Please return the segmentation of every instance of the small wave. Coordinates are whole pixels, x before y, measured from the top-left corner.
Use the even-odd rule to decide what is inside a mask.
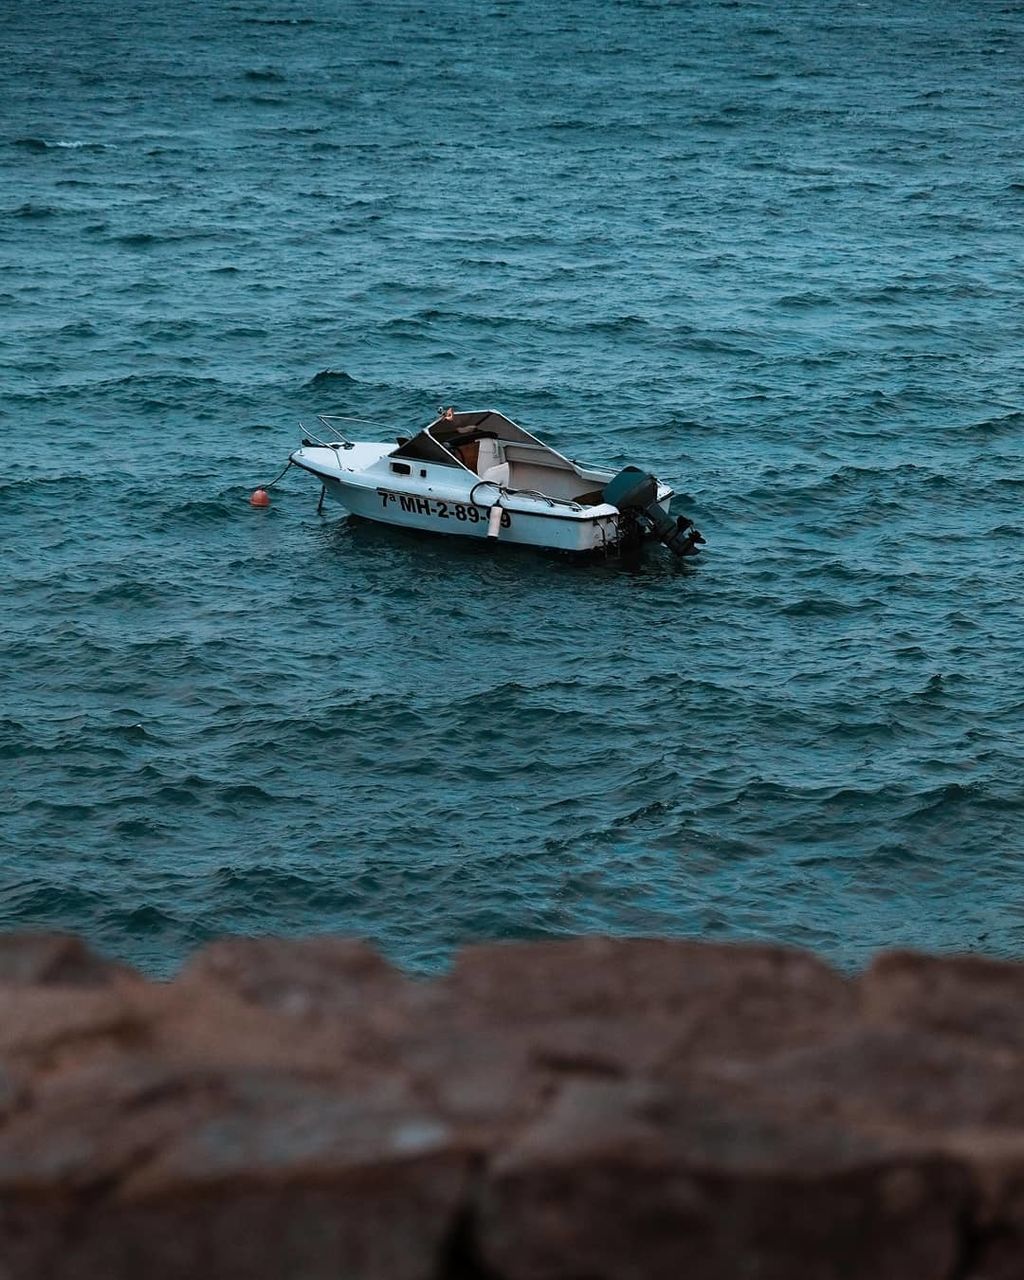
[[[42,220],[58,216],[62,211],[54,205],[47,205],[35,204],[28,202],[10,212],[11,217],[33,220]]]
[[[61,337],[96,337],[99,331],[93,323],[85,319],[77,321],[72,321],[62,326],[57,332]]]
[[[168,514],[177,525],[183,521],[190,525],[199,527],[217,524],[234,518],[237,510],[237,504],[240,493],[235,493],[232,498],[224,497],[195,499],[176,504]],[[246,493],[250,492],[247,486]]]
[[[902,701],[908,705],[942,699],[952,685],[962,685],[967,677],[954,673],[936,673],[929,677],[924,687],[906,696]]]
[[[860,291],[854,294],[854,300],[858,302],[879,303],[892,303],[904,300],[913,295],[914,291],[909,284],[890,284],[871,287]]]
[[[113,822],[111,830],[117,837],[127,839],[137,839],[151,837],[163,837],[173,830],[171,822],[162,822],[150,817],[127,817]]]
[[[797,618],[802,617],[836,617],[859,612],[876,606],[880,603],[872,598],[862,601],[844,601],[826,597],[808,597],[784,605],[780,611],[783,616]]]
[[[843,720],[824,726],[823,737],[833,740],[870,743],[889,740],[897,737],[901,728],[896,720],[881,720],[855,721]]]
[[[986,435],[998,435],[1008,431],[1016,435],[1024,424],[1024,412],[1015,410],[998,417],[983,420],[970,425],[966,430]]]
[[[61,390],[73,396],[84,392],[117,391],[140,391],[143,395],[159,390],[163,398],[151,398],[151,408],[162,408],[169,404],[180,405],[181,396],[191,390],[201,391],[212,388],[223,388],[224,382],[215,376],[192,374],[161,374],[129,373],[107,378],[88,378],[62,384]],[[66,475],[61,477],[38,477],[19,481],[24,484],[79,481],[83,477]]]
[[[199,331],[201,327],[198,321],[189,319],[174,319],[163,318],[151,320],[143,320],[135,326],[137,332],[153,339],[174,339],[194,336]]]
[[[106,900],[99,890],[91,890],[34,879],[23,882],[8,894],[5,919],[16,923],[23,922],[37,928],[54,921],[66,928],[68,920],[81,921],[91,919],[95,909]]]
[[[343,370],[324,369],[320,371],[304,385],[308,388],[314,388],[332,385],[357,385],[357,380]]]
[[[262,326],[252,325],[239,325],[222,330],[221,336],[228,338],[265,338],[269,336],[268,330]]]
[[[248,805],[256,803],[272,803],[275,797],[263,788],[253,783],[231,785],[220,790],[218,798],[223,801],[230,802],[242,802]]]
[[[648,328],[650,323],[642,317],[634,314],[629,314],[624,316],[612,318],[589,321],[581,325],[580,329],[585,332],[600,333],[604,332],[613,333],[627,332],[632,330]]]
[[[151,797],[156,801],[173,805],[194,807],[201,802],[201,793],[211,785],[203,778],[195,774],[190,774],[176,783],[167,782],[155,788]]]
[[[77,474],[51,475],[44,474],[0,480],[0,497],[8,503],[20,495],[31,496],[39,494],[49,497],[49,490],[60,490],[59,501],[73,503],[80,499],[85,500],[89,494],[90,484],[87,478]]]
[[[99,806],[92,803],[81,803],[70,801],[51,800],[33,797],[22,806],[23,812],[44,815],[57,819],[63,822],[84,823],[90,820],[99,811]]]
[[[165,589],[151,582],[127,579],[99,589],[91,597],[91,603],[101,605],[131,606],[135,605],[148,606],[164,604],[167,599],[167,593]]]
[[[274,904],[284,899],[306,900],[320,878],[313,872],[305,874],[269,865],[243,867],[225,866],[218,869],[211,878],[218,893],[239,893],[245,898],[252,896]]]
[[[149,248],[160,245],[179,245],[189,242],[218,240],[222,234],[218,229],[189,228],[187,229],[171,229],[159,232],[130,232],[111,237],[109,242],[129,248]]]
[[[922,483],[940,487],[948,483],[948,478],[938,473],[931,472],[915,463],[901,463],[891,467],[848,464],[839,468],[818,485],[812,486],[817,492],[831,488],[849,492],[861,487],[863,483],[878,480],[889,482],[895,481],[905,485]]]
[[[149,730],[140,720],[131,723],[114,724],[103,727],[97,731],[97,737],[112,739],[116,741],[139,744],[151,741],[157,742],[161,740],[158,734]]]
[[[804,291],[799,293],[784,295],[776,300],[776,305],[788,309],[806,309],[829,305],[832,300],[825,295],[811,291]]]
[[[737,117],[736,111],[725,108],[720,112],[716,114],[702,114],[693,118],[693,123],[696,127],[722,130],[738,128],[743,122]]]
[[[101,919],[101,928],[114,928],[119,935],[125,931],[137,935],[147,935],[161,933],[170,927],[176,927],[179,922],[172,916],[153,904],[144,903],[133,907],[122,907],[104,912]],[[119,830],[119,834],[128,835],[143,834],[153,834],[144,823],[139,822],[139,831]],[[119,827],[127,824],[118,824]]]
[[[242,20],[244,24],[275,27],[307,27],[315,25],[315,19],[308,17],[298,18],[270,17],[249,17]]]
[[[104,150],[109,148],[113,149],[113,145],[94,141],[82,140],[57,140],[53,141],[33,136],[14,139],[13,146],[36,153],[42,153],[53,150]]]
[[[271,67],[247,69],[242,77],[247,81],[257,83],[284,83],[286,78],[284,74]]]
[[[979,805],[983,807],[988,798],[985,793],[985,788],[979,783],[961,783],[953,782],[927,790],[915,797],[917,804],[902,820],[903,825],[912,825],[924,819],[943,817],[951,818],[959,814],[965,805]]]

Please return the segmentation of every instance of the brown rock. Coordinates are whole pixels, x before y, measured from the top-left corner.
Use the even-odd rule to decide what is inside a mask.
[[[445,1123],[390,1087],[347,1095],[336,1087],[290,1078],[279,1071],[185,1072],[107,1063],[104,1068],[53,1080],[0,1130],[0,1272],[5,1280],[72,1277],[164,1276],[278,1276],[425,1277],[431,1275],[464,1196],[469,1159]]]
[[[706,1096],[617,1084],[568,1084],[549,1113],[495,1160],[480,1199],[482,1256],[495,1273],[514,1280],[585,1276],[598,1280],[730,1280],[742,1276],[781,1280],[805,1275],[819,1280],[946,1280],[959,1250],[959,1218],[967,1201],[967,1178],[956,1162],[836,1125],[792,1123],[788,1115],[730,1106]]]
[[[20,932],[0,935],[0,984],[75,986],[80,987],[101,987],[116,981],[136,976],[133,971],[124,966],[99,956],[73,935],[43,932]]]
[[[204,947],[181,973],[179,983],[199,981],[220,986],[249,1003],[296,1018],[313,1019],[331,1017],[362,1022],[401,1003],[410,983],[375,950],[361,940],[318,936],[302,939],[224,939]]]
[[[848,1015],[854,1006],[854,992],[849,982],[809,954],[781,947],[752,945],[739,947],[677,940],[586,938],[521,945],[504,943],[465,948],[445,984],[466,1013],[489,1022],[533,1022],[553,1019],[662,1014],[692,1018],[695,1011],[728,1003],[730,1013],[760,1031],[811,1023]]]
[[[0,942],[0,1280],[202,1280],[342,1277],[346,1280],[676,1280],[1009,1280],[1024,1273],[1024,968],[971,958],[881,957],[859,981],[846,980],[812,957],[782,948],[595,939],[469,948],[449,975],[427,983],[405,977],[365,944],[332,938],[227,940],[202,950],[172,983],[151,983],[96,958],[73,939],[27,934]]]
[[[678,1077],[708,1061],[715,1065],[732,1056],[760,1061],[770,1050],[816,1043],[848,1026],[857,1005],[854,986],[812,956],[784,948],[763,946],[733,947],[671,940],[581,939],[523,945],[503,944],[466,948],[442,986],[449,1000],[442,1013],[466,1047],[449,1069],[456,1075],[479,1054],[479,1045],[498,1039],[509,1059],[523,1058],[519,1102],[530,1102],[529,1093],[545,1096],[563,1078],[625,1079],[633,1076]]]
[[[878,956],[860,981],[864,1016],[868,1021],[893,1024],[926,1032],[966,1038],[977,1044],[987,1044],[1024,1053],[1024,966],[977,956],[932,956],[900,951]]]
[[[855,1025],[823,1044],[774,1053],[755,1061],[724,1059],[691,1073],[689,1079],[717,1096],[771,1106],[793,1119],[830,1119],[858,1126],[904,1130],[909,1136],[928,1132],[936,1142],[946,1132],[992,1125],[1002,1132],[1015,1128],[1024,1138],[1024,1093],[1021,1062],[1016,1056],[963,1041],[952,1041],[901,1028]]]
[[[50,1068],[68,1054],[80,1058],[92,1052],[103,1053],[119,1049],[145,1035],[144,1020],[127,992],[104,988],[90,989],[43,986],[0,986],[0,1059],[10,1062],[27,1060]]]

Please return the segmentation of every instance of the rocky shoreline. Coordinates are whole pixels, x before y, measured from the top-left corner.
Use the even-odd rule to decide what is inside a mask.
[[[1014,1280],[1024,1274],[1024,966],[976,958],[887,953],[856,979],[840,975],[809,954],[775,947],[596,938],[466,948],[449,974],[428,982],[405,977],[364,944],[342,938],[225,940],[201,950],[174,981],[157,984],[95,955],[73,937],[25,934],[0,936],[0,1280],[220,1280],[560,1280],[861,1280]]]

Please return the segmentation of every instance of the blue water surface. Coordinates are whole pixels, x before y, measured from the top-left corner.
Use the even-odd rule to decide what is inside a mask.
[[[0,582],[0,927],[68,927],[154,973],[169,973],[193,946],[220,932],[357,932],[412,969],[436,969],[465,940],[605,932],[786,940],[848,966],[891,944],[1019,955],[1024,947],[1024,681],[1021,649],[1024,531],[1024,4],[994,0],[682,0],[384,0],[54,0],[37,4],[4,5],[0,89]],[[598,564],[390,531],[317,511],[312,478],[289,471],[267,512],[248,507],[247,492],[276,473],[318,411],[370,417],[369,439],[415,429],[441,404],[498,408],[572,455],[612,465],[639,461],[672,483],[710,541],[696,568],[662,553]]]

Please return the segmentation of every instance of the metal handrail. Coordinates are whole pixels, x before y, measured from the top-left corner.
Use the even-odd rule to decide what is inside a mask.
[[[585,508],[575,499],[565,499],[545,494],[539,491],[513,489],[500,485],[502,493],[511,496],[522,496],[538,498],[544,500],[550,506],[564,505],[579,512]]]
[[[346,420],[340,415],[317,414],[318,420],[329,430],[335,431],[344,443],[349,444],[353,443],[340,432],[332,426],[333,421]]]
[[[354,443],[342,437],[341,443],[322,440],[311,431],[306,428],[300,419],[299,426],[304,435],[308,435],[315,442],[323,447],[331,449],[335,451],[342,448],[347,449],[351,449],[355,447]],[[324,417],[323,415],[317,415],[321,422]],[[329,421],[324,424],[329,427],[331,426]]]

